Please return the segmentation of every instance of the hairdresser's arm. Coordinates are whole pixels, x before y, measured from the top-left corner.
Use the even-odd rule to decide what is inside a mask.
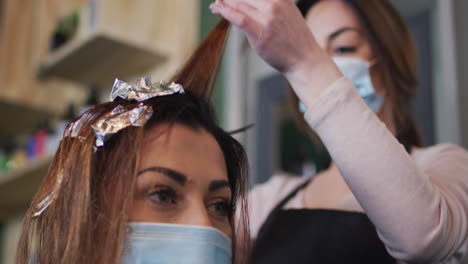
[[[343,76],[331,59],[317,44],[310,30],[305,23],[300,13],[291,0],[225,0],[215,2],[219,4],[211,6],[213,12],[219,14],[232,23],[242,29],[253,49],[268,63],[286,76],[298,96],[306,106],[311,104],[331,83]]]
[[[252,46],[262,58],[285,75],[300,99],[307,107],[306,119],[323,140],[340,171],[353,193],[377,228],[380,236],[390,252],[395,258],[412,262],[435,262],[447,257],[460,247],[467,236],[468,194],[468,154],[462,150],[453,151],[440,156],[438,169],[427,170],[418,167],[402,146],[359,97],[351,82],[343,78],[331,60],[318,46],[299,12],[291,0],[227,0],[212,7],[213,12],[219,14],[243,30]]]

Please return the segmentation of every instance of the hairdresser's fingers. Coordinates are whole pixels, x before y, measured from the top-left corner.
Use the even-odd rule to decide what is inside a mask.
[[[264,12],[268,12],[269,10],[272,6],[277,6],[277,5],[284,0],[222,0],[225,2],[231,5],[232,6],[239,2],[243,2],[248,4],[254,7],[260,11]],[[287,0],[289,1],[291,0]]]
[[[320,48],[305,21],[300,11],[292,0],[225,0],[221,2],[217,0],[211,7],[213,12],[222,16],[233,24],[239,27],[246,35],[252,47],[261,58],[273,67],[284,74],[301,100],[306,106],[310,104],[323,88],[327,86],[342,75],[327,53]],[[237,8],[241,2],[248,5],[243,5],[242,10]],[[259,15],[251,15],[255,12],[259,12]]]
[[[254,21],[259,22],[261,17],[263,16],[262,12],[260,12],[260,10],[250,3],[252,1],[242,0],[224,0],[224,3],[228,4],[228,5],[242,13],[248,16]]]
[[[214,12],[220,14],[229,21],[243,30],[256,53],[272,66],[281,72],[287,74],[291,72],[305,72],[303,64],[308,67],[309,61],[316,61],[317,55],[321,55],[322,51],[316,42],[311,32],[299,10],[292,1],[280,0],[268,0],[270,5],[268,12],[264,12],[257,17],[251,17],[227,3],[232,2],[236,0],[229,0],[221,1],[217,0],[213,5]],[[250,3],[264,0],[250,0]],[[264,4],[267,2],[258,2]],[[241,0],[245,2],[248,0]]]
[[[221,0],[225,3],[229,4],[230,6],[237,7],[238,4],[243,3],[248,5],[256,9],[261,9],[262,5],[261,4],[260,6],[258,1],[246,0]]]
[[[220,15],[231,23],[237,26],[243,30],[249,40],[252,39],[258,38],[259,35],[261,35],[261,26],[256,22],[245,12],[233,7],[228,4],[221,1],[217,1],[209,6],[213,13]],[[247,9],[250,7],[244,6],[241,8]],[[249,10],[252,12],[254,10]]]
[[[222,0],[224,1],[217,0],[216,3],[218,5],[222,4],[226,4],[232,8],[246,15],[253,21],[261,25],[265,28],[274,18],[275,15],[281,15],[281,11],[284,7],[283,0]],[[256,33],[261,33],[261,29]],[[292,0],[285,0],[290,1]]]

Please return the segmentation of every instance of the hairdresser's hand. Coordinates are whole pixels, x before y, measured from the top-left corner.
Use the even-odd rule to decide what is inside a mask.
[[[291,84],[299,97],[307,106],[318,96],[321,91],[342,75],[327,54],[318,45],[300,12],[292,0],[226,0],[222,1],[218,0],[210,5],[212,12],[220,15],[243,31],[252,47],[266,62],[284,74]]]
[[[311,56],[318,51],[319,48],[299,11],[296,7],[292,0],[228,0],[218,1],[209,6],[213,12],[222,16],[233,24],[239,27],[245,34],[253,49],[268,63],[281,72],[287,72],[305,62],[305,57]]]

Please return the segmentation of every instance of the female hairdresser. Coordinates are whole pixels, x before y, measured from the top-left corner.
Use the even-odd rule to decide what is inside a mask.
[[[297,8],[292,0],[224,0],[213,3],[210,7],[213,12],[222,16],[243,30],[255,51],[267,62],[285,75],[298,98],[304,104],[306,111],[304,117],[309,125],[319,136],[331,154],[333,163],[328,170],[319,174],[311,181],[285,177],[275,177],[265,184],[254,189],[249,197],[251,202],[250,215],[253,263],[322,263],[435,263],[446,261],[461,263],[467,258],[468,216],[468,153],[460,147],[443,144],[422,149],[416,129],[409,112],[409,103],[416,87],[414,48],[407,28],[392,6],[385,0],[300,0]]]

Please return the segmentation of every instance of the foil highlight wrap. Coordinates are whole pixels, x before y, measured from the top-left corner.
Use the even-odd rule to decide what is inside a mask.
[[[69,124],[64,132],[64,137],[79,138],[77,139],[84,140],[84,138],[79,136],[80,133],[86,125],[85,126],[86,122],[92,118],[92,114],[86,113],[79,118],[73,121]]]
[[[152,84],[150,79],[148,76],[137,79],[135,86],[127,83],[116,78],[110,95],[110,101],[114,101],[118,97],[127,100],[132,100],[141,101],[158,96],[170,95],[178,93],[185,93],[182,85],[174,83],[169,84],[163,81],[158,83]]]
[[[130,126],[143,126],[146,122],[153,115],[153,110],[151,106],[141,104],[140,105],[130,110],[126,110],[120,105],[116,107],[106,116],[96,122],[92,127],[96,136],[95,147],[102,147],[104,143],[111,135],[116,133]]]
[[[91,125],[96,137],[94,149],[104,146],[105,141],[111,136],[128,127],[132,126],[139,127],[144,126],[146,122],[150,119],[154,112],[152,106],[143,104],[143,101],[154,97],[185,93],[182,85],[174,83],[168,84],[163,81],[153,85],[149,77],[144,77],[138,79],[135,85],[131,85],[118,79],[115,80],[110,96],[110,100],[113,101],[118,97],[128,101],[136,101],[140,102],[135,107],[126,108],[121,105],[116,106],[112,111],[96,121]],[[59,191],[65,180],[63,170],[57,175],[54,185],[49,194],[39,202],[33,205],[32,212],[34,218],[41,216],[46,209],[58,198]],[[67,130],[64,133],[64,137],[76,138],[84,142],[84,138],[80,134],[94,117],[89,113],[82,116],[69,125]]]
[[[33,218],[39,217],[57,198],[58,194],[58,191],[62,184],[63,178],[63,174],[61,171],[58,176],[57,181],[53,187],[53,188],[49,194],[43,199],[38,203],[34,205],[32,209],[33,213]]]

